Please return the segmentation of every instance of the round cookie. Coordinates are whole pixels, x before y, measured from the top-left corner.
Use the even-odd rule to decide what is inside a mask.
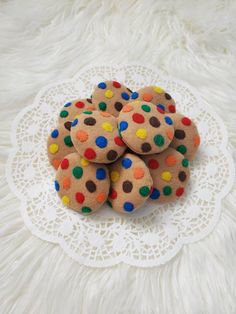
[[[150,86],[139,89],[136,93],[135,91],[131,95],[131,101],[134,100],[140,100],[150,102],[156,105],[157,105],[157,107],[161,113],[175,113],[176,111],[176,107],[174,99],[172,98],[170,94],[166,93],[161,87],[155,86]]]
[[[173,201],[179,198],[184,194],[186,185],[189,179],[190,174],[189,167],[189,161],[179,152],[172,148],[168,148],[163,153],[145,156],[142,157],[148,167],[153,180],[153,187],[152,192],[150,196],[150,200],[159,203],[163,203]]]
[[[68,121],[64,124],[59,124],[58,127],[51,131],[51,132],[48,138],[47,145],[47,149],[49,161],[56,170],[59,167],[60,163],[64,157],[65,156],[76,151],[72,142],[70,134],[71,122]]]
[[[170,146],[174,148],[182,154],[189,160],[193,160],[194,157],[200,144],[200,138],[196,124],[190,119],[187,117],[179,113],[178,113],[171,115],[174,125],[174,131],[175,129],[173,141],[171,142]]]
[[[77,212],[88,214],[92,213],[99,209],[106,200],[108,195],[110,182],[107,168],[103,165],[94,164],[80,157],[78,153],[73,153],[66,156],[62,161],[56,175],[55,188],[59,195],[63,204]]]
[[[112,114],[113,116],[117,117],[123,106],[129,101],[132,91],[120,83],[115,81],[103,81],[105,82],[100,82],[95,89],[92,95],[93,104],[96,106],[97,110],[106,111]]]
[[[174,131],[172,119],[167,115],[159,113],[156,106],[151,103],[146,102],[142,101],[134,101],[124,106],[118,118],[119,125],[118,123],[119,130],[123,140],[130,149],[139,154],[148,154],[159,153],[168,147],[172,139],[173,139]]]
[[[108,112],[96,111],[86,111],[81,114],[72,122],[71,135],[72,140],[74,144],[75,148],[81,156],[88,160],[99,163],[110,163],[115,161],[120,156],[125,152],[126,146],[122,140],[119,134],[117,124],[117,119]]]
[[[109,167],[110,178],[111,182],[111,187],[108,200],[108,204],[116,211],[122,213],[130,213],[134,211],[143,204],[148,197],[149,197],[152,186],[152,179],[149,171],[142,159],[132,154],[127,153],[121,158]]]
[[[92,103],[92,99],[86,98],[88,99],[79,99],[65,103],[59,114],[58,122],[61,123],[65,123],[68,121],[72,122],[76,117],[79,114],[86,110],[93,110],[96,108],[95,107]]]

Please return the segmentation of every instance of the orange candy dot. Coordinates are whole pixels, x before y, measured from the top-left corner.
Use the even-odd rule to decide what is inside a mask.
[[[129,112],[133,110],[133,106],[126,104],[128,105],[123,106],[122,111],[123,112]]]
[[[70,183],[71,185],[70,178],[69,177],[65,177],[62,182],[63,188],[66,189],[66,190],[70,188]]]
[[[56,169],[58,169],[59,166],[61,162],[61,160],[56,159],[55,158],[52,162],[53,167]]]
[[[95,106],[90,106],[86,107],[86,110],[90,111],[91,110],[92,111],[96,109]]]
[[[144,101],[150,102],[153,98],[153,96],[152,95],[148,93],[144,93],[142,97]]]
[[[103,203],[106,199],[106,197],[105,193],[102,192],[100,193],[96,196],[96,199],[99,203]]]
[[[174,155],[170,155],[166,157],[165,162],[167,165],[168,166],[174,166],[176,164],[177,160],[175,156]]]
[[[171,140],[173,139],[174,135],[173,131],[171,129],[167,129],[166,132],[167,137]]]
[[[109,117],[112,115],[110,113],[106,112],[100,111],[100,115],[104,117]]]
[[[134,178],[136,179],[140,179],[144,177],[144,170],[142,168],[138,167],[137,167],[135,168],[134,169]]]
[[[78,130],[76,134],[77,139],[81,142],[83,142],[87,141],[88,137],[88,136],[87,132],[80,130]]]
[[[200,138],[197,134],[194,138],[194,146],[197,147],[200,145]]]

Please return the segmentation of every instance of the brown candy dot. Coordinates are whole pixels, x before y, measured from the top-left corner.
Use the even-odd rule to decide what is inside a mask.
[[[148,143],[143,143],[141,146],[142,151],[145,152],[149,152],[151,149],[151,145]]]
[[[130,193],[132,191],[133,187],[133,186],[132,182],[131,182],[127,180],[125,182],[124,180],[122,187],[123,187],[123,191],[126,193]]]
[[[85,118],[84,123],[84,124],[92,126],[96,124],[96,119],[95,119],[91,117],[87,118]]]
[[[107,155],[107,159],[110,161],[112,161],[116,159],[118,155],[116,151],[115,150],[112,150],[108,151]]]
[[[89,98],[87,98],[87,101],[90,103],[92,103],[92,99]],[[92,98],[92,96],[90,97]]]
[[[176,131],[175,129],[175,133],[174,136],[178,139],[184,139],[185,137],[185,131],[183,130],[177,129]]]
[[[185,172],[184,171],[180,171],[178,176],[180,181],[183,182],[186,180],[186,176],[187,177]]]
[[[114,105],[116,110],[120,112],[123,106],[121,102],[116,102],[115,105]]]
[[[165,93],[165,97],[168,101],[169,100],[172,98],[168,93]]]
[[[88,180],[85,185],[86,185],[87,190],[92,193],[96,191],[96,185],[92,180]]]
[[[64,127],[68,130],[70,131],[71,129],[71,123],[73,122],[68,121],[64,123]]]
[[[152,116],[149,120],[150,125],[156,128],[160,126],[160,122],[156,117]]]

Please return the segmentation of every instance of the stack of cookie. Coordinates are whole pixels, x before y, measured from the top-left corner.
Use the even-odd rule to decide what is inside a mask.
[[[53,167],[57,170],[55,184],[55,188],[64,205],[78,212],[86,214],[95,213],[106,201],[114,211],[121,213],[132,213],[147,200],[157,203],[162,203],[174,201],[184,195],[185,189],[190,176],[189,163],[194,157],[200,143],[200,139],[196,125],[190,118],[176,112],[175,100],[160,87],[156,86],[145,87],[135,92],[116,81],[106,81],[98,84],[90,99],[80,99],[66,103],[60,112],[58,120],[58,126],[50,134],[47,145],[49,160]]]

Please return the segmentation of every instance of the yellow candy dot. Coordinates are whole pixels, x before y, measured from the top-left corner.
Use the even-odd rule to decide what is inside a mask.
[[[79,114],[78,114],[74,116],[74,119],[77,119],[79,116]]]
[[[157,93],[164,93],[164,91],[161,87],[155,86],[154,85],[153,90]]]
[[[113,130],[113,127],[110,123],[106,122],[105,121],[102,125],[102,128],[107,131],[110,132],[114,131]]]
[[[81,158],[81,165],[85,167],[86,166],[89,164],[89,161],[83,158]]]
[[[60,147],[56,144],[54,143],[50,145],[49,148],[49,152],[52,154],[54,154],[58,152],[59,148]]]
[[[119,174],[117,171],[112,171],[110,177],[111,175],[111,181],[113,182],[117,182],[119,178],[120,175]]]
[[[70,202],[70,201],[69,197],[65,195],[65,196],[62,197],[62,202],[64,205],[68,205]]]
[[[147,137],[147,133],[146,129],[141,128],[136,131],[136,136],[141,139],[145,139]]]
[[[164,171],[163,173],[162,171],[161,177],[163,180],[169,182],[171,180],[172,176],[172,174],[168,171]]]
[[[107,90],[105,93],[105,97],[110,99],[111,98],[112,98],[114,94],[111,90]]]
[[[139,100],[135,100],[137,101],[132,101],[132,104],[134,105],[138,105],[142,102]]]

